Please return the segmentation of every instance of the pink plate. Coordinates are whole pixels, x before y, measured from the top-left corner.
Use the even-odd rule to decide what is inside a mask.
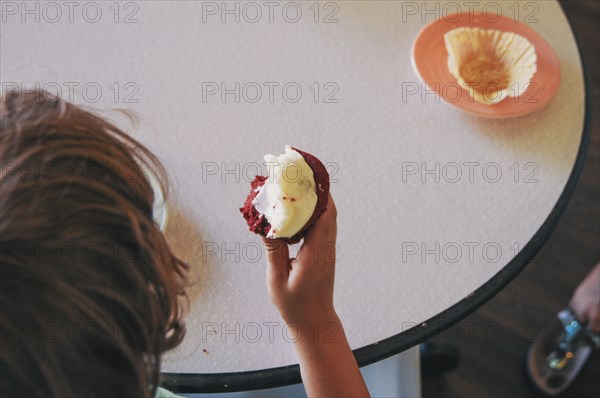
[[[526,25],[507,17],[486,13],[471,12],[451,15],[443,17],[431,23],[421,30],[413,44],[411,56],[412,65],[417,75],[429,88],[434,90],[446,101],[468,113],[489,118],[503,118],[523,116],[546,106],[556,94],[560,81],[560,63],[554,51],[546,41],[536,32]],[[464,26],[484,28],[516,33],[528,39],[535,47],[537,55],[537,69],[528,88],[525,93],[518,97],[508,97],[497,104],[487,105],[476,102],[470,97],[467,91],[459,86],[456,79],[450,74],[447,64],[448,54],[445,47],[444,36],[450,30]]]

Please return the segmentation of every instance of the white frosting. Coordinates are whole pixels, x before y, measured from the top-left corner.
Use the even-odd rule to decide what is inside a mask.
[[[317,202],[317,196],[313,172],[300,153],[292,149],[288,144],[284,153],[278,156],[270,155],[265,155],[264,159],[269,171],[269,177],[259,189],[258,193],[252,203],[258,212],[266,217],[271,227],[267,238],[290,238],[300,231],[308,221],[314,212]]]

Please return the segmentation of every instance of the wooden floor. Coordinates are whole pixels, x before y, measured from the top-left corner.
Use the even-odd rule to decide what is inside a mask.
[[[524,358],[527,348],[537,333],[567,304],[574,289],[600,257],[600,66],[599,62],[600,12],[600,1],[563,1],[562,4],[579,42],[584,62],[587,67],[591,106],[590,118],[591,140],[584,169],[573,196],[556,230],[536,257],[505,289],[478,310],[450,329],[437,336],[433,341],[454,343],[460,350],[462,357],[461,363],[457,369],[437,379],[423,381],[423,398],[465,397],[508,398],[537,397],[524,375]],[[600,353],[596,351],[575,383],[563,396],[579,398],[588,397],[600,397]]]

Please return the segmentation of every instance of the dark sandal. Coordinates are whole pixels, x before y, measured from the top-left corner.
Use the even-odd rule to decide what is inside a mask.
[[[600,336],[594,334],[578,321],[574,313],[568,308],[559,313],[556,319],[538,337],[528,350],[526,361],[526,367],[529,378],[537,389],[546,396],[557,396],[566,390],[572,383],[581,371],[583,367],[593,350],[594,346],[600,347]]]

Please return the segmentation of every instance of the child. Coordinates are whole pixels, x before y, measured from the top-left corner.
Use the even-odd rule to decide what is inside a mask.
[[[156,158],[144,147],[108,121],[45,92],[26,91],[6,93],[0,104],[0,298],[1,308],[0,397],[155,397],[159,386],[161,354],[181,342],[185,331],[181,319],[187,266],[172,253],[162,233],[152,217],[154,194],[144,169],[156,175],[165,196],[168,191],[164,170]],[[285,321],[301,328],[327,327],[339,330],[334,342],[301,338],[296,344],[303,381],[309,396],[368,396],[367,391],[333,306],[333,288],[335,261],[336,217],[335,206],[330,196],[328,208],[307,236],[297,259],[289,259],[287,245],[277,240],[264,240],[268,256],[267,274],[269,294]]]

